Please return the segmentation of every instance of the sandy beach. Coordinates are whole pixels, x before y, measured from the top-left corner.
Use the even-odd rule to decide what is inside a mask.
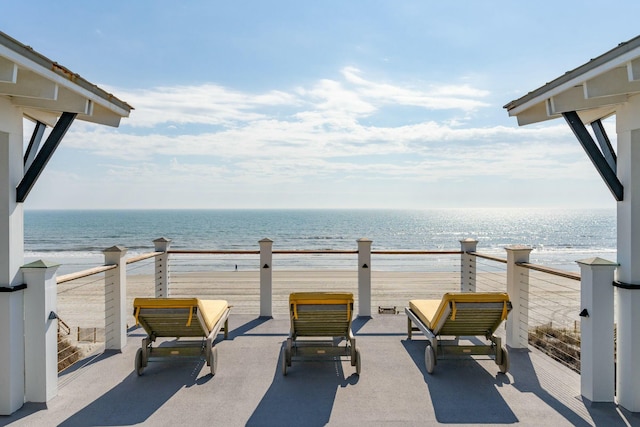
[[[232,307],[232,313],[259,316],[259,271],[212,271],[206,272],[171,274],[170,297],[196,297],[206,299],[226,299]],[[396,309],[401,316],[410,299],[440,299],[445,292],[460,291],[460,273],[448,272],[404,272],[372,271],[372,313],[376,316],[379,307]],[[78,327],[88,330],[91,335],[94,328],[99,342],[104,329],[104,278],[98,275],[58,284],[58,316],[72,331],[72,335],[76,338]],[[351,292],[356,296],[355,309],[358,313],[358,289],[356,272],[343,270],[301,270],[297,271],[274,271],[272,279],[273,287],[273,314],[275,318],[287,318],[287,299],[291,292],[304,291],[330,291]],[[577,317],[579,301],[579,282],[558,278],[538,280],[535,273],[530,276],[531,287],[529,324],[543,324],[555,319],[569,326]],[[127,306],[132,307],[134,297],[154,297],[154,275],[129,275],[127,279]],[[478,291],[506,291],[506,281],[503,273],[477,273]],[[132,309],[128,319],[129,327],[134,324]]]
[[[234,313],[259,315],[259,271],[227,271],[172,274],[171,279],[170,295],[174,297],[196,297],[208,299],[226,299],[233,308]],[[440,298],[444,292],[459,290],[460,274],[452,273],[380,272],[373,271],[372,276],[372,311],[377,313],[378,307],[396,307],[401,312],[408,303],[408,300],[414,298]],[[64,283],[58,285],[58,316],[74,330],[79,326],[83,328],[104,328],[104,281],[102,277],[93,276]],[[353,271],[325,270],[311,271],[273,271],[273,317],[286,317],[288,296],[291,292],[304,291],[337,291],[352,292],[357,296],[357,273]],[[127,279],[127,293],[128,305],[132,307],[133,299],[137,297],[154,297],[154,275],[130,275]],[[128,320],[133,324],[133,316]],[[356,311],[358,302],[356,297]]]

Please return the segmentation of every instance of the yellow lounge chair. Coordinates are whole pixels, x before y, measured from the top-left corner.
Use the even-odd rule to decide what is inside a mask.
[[[142,340],[142,346],[137,352],[135,362],[136,373],[140,376],[150,360],[165,360],[169,357],[177,356],[192,357],[201,357],[203,353],[212,375],[215,375],[217,364],[217,350],[214,343],[217,334],[222,330],[226,340],[228,332],[228,317],[230,309],[226,300],[203,300],[196,298],[136,298],[133,303],[136,325],[141,324],[148,336]],[[176,345],[152,347],[152,343],[159,337],[192,338],[202,338],[198,340],[176,340]]]
[[[287,368],[291,366],[293,360],[322,360],[348,357],[352,366],[356,366],[356,373],[360,374],[360,353],[356,346],[356,340],[351,330],[351,324],[354,302],[353,293],[311,292],[290,293],[289,303],[291,326],[290,333],[282,350],[282,374],[287,376]],[[333,338],[330,340],[322,340],[318,338]],[[304,341],[299,338],[310,338]],[[340,337],[340,341],[333,340]],[[344,341],[344,345],[339,345]]]
[[[445,354],[493,355],[501,373],[506,373],[509,368],[509,357],[507,349],[501,343],[501,338],[493,335],[497,328],[506,318],[512,307],[507,293],[446,293],[441,300],[411,300],[409,307],[404,308],[408,318],[408,339],[411,340],[413,330],[420,330],[428,339],[425,354],[425,364],[427,372],[431,375],[437,362],[437,356]],[[461,336],[483,336],[491,342],[487,345],[457,345],[457,338]],[[456,339],[447,341],[441,339],[442,336],[456,337]],[[415,329],[412,324],[417,325]]]

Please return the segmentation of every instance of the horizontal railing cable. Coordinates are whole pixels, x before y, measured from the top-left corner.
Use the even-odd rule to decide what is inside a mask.
[[[99,282],[104,281],[104,277],[98,277],[94,279],[89,281],[84,281],[77,285],[72,287],[68,287],[68,288],[62,290],[58,290],[58,294],[61,294],[76,290],[85,287]],[[63,282],[58,282],[58,284],[63,283],[67,283],[73,280],[76,280],[82,278],[89,277],[87,276],[81,276],[70,280],[66,280]],[[94,273],[97,274],[99,273]]]
[[[580,368],[580,347],[579,324],[580,289],[574,274],[558,274],[554,269],[538,268],[529,268],[531,265],[521,265],[537,273],[528,273],[529,291],[523,303],[527,304],[529,315],[529,324],[526,332],[531,345],[541,350],[559,362],[578,372]]]
[[[476,260],[476,287],[484,290],[499,292],[506,292],[506,267],[501,264],[495,264],[488,261],[495,261],[495,257],[483,256]]]

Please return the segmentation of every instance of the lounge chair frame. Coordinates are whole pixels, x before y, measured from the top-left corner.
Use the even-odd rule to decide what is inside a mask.
[[[191,359],[204,359],[209,367],[211,374],[215,375],[217,368],[217,349],[215,345],[215,338],[222,331],[226,340],[228,336],[228,318],[230,310],[228,305],[209,333],[205,320],[196,303],[190,306],[149,308],[136,306],[134,301],[134,315],[138,323],[143,327],[147,334],[142,340],[141,348],[137,351],[135,361],[135,369],[138,376],[142,374],[149,362]],[[156,338],[169,337],[177,338],[172,343],[163,342],[161,346],[153,346]],[[179,301],[184,303],[185,299],[173,299]]]
[[[506,346],[502,346],[502,339],[494,334],[512,307],[508,300],[499,302],[455,302],[455,293],[449,293],[445,295],[452,299],[445,308],[434,328],[430,329],[410,307],[406,307],[408,340],[411,340],[413,331],[421,331],[427,339],[427,345],[425,349],[425,366],[427,373],[432,374],[439,358],[443,358],[448,355],[485,355],[492,356],[501,373],[509,372],[509,355]],[[459,345],[459,337],[476,337],[483,336],[489,344]],[[454,337],[447,340],[443,337]]]
[[[352,332],[351,327],[353,308],[353,294],[345,294],[309,292],[291,294],[289,302],[291,326],[289,335],[282,349],[282,373],[286,376],[293,361],[322,361],[349,360],[352,366],[356,367],[356,374],[360,375],[361,365],[360,353],[356,345],[356,339]]]

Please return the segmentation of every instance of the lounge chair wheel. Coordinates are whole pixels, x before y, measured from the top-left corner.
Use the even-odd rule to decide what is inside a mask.
[[[210,367],[210,371],[213,376],[216,374],[218,357],[217,356],[217,349],[216,347],[212,347],[209,355],[209,359],[208,364]]]
[[[427,345],[425,351],[425,365],[427,373],[432,374],[434,370],[436,359],[436,357],[434,349],[431,343],[427,343]]]
[[[142,375],[144,369],[143,360],[143,351],[140,347],[137,351],[135,359],[135,369],[138,376]]]
[[[502,354],[502,363],[498,365],[501,373],[506,374],[508,371],[510,366],[509,365],[509,356],[507,348],[503,345],[501,350]]]
[[[360,375],[361,369],[361,357],[359,349],[356,349],[355,352],[355,360],[356,374],[359,375]]]
[[[283,347],[281,356],[282,362],[281,360],[282,366],[282,372],[283,376],[287,376],[287,368],[288,364],[290,367],[290,355],[288,349],[285,347]]]

